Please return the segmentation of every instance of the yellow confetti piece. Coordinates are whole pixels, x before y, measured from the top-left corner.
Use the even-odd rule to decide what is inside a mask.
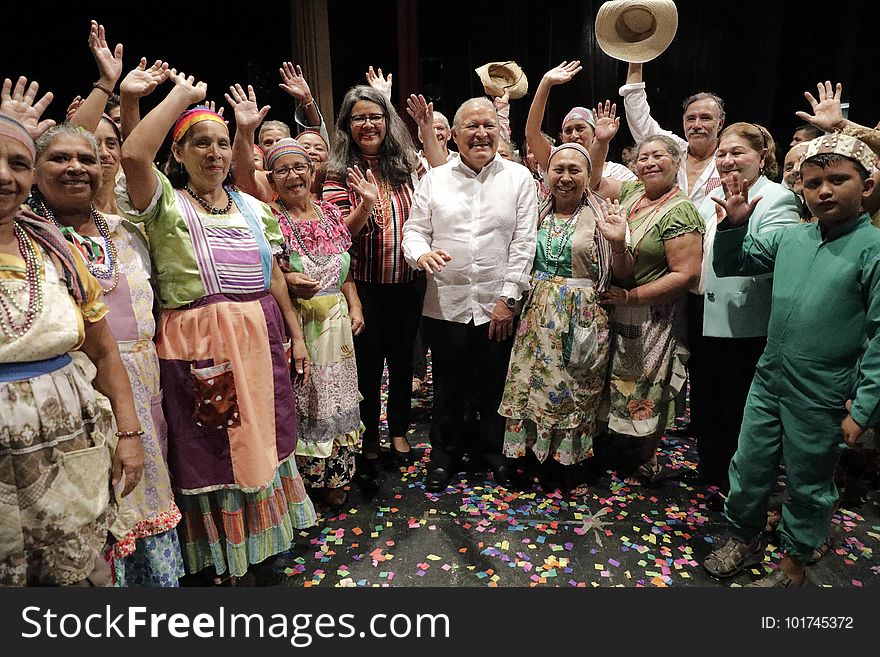
[[[433,561],[437,561],[441,560],[441,557],[433,554],[429,554],[426,558],[429,560]]]

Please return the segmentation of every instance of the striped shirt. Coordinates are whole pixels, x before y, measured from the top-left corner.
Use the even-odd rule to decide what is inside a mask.
[[[371,283],[402,283],[412,281],[417,275],[404,259],[401,247],[404,224],[409,217],[414,190],[413,182],[409,182],[391,189],[390,207],[391,211],[389,220],[384,229],[376,225],[373,213],[357,235],[352,235],[352,262],[351,271],[354,279]],[[329,174],[323,188],[322,199],[337,206],[343,218],[347,217],[360,202],[360,196],[348,186],[347,179],[340,179],[338,175]],[[365,162],[375,173],[378,169],[376,157],[365,157]],[[421,166],[413,177],[417,180],[426,172]]]

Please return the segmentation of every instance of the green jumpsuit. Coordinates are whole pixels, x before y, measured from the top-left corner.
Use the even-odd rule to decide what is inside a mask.
[[[731,486],[725,512],[737,537],[748,542],[759,536],[765,525],[768,500],[773,490],[780,461],[785,461],[790,499],[784,504],[779,529],[785,553],[804,560],[825,540],[838,495],[833,480],[835,465],[845,448],[840,431],[847,400],[853,400],[851,416],[862,427],[876,426],[880,416],[880,232],[865,213],[823,233],[820,223],[798,224],[767,234],[748,236],[746,227],[718,231],[714,246],[714,267],[718,276],[774,274],[767,346],[761,358],[749,392],[736,453],[729,469]]]

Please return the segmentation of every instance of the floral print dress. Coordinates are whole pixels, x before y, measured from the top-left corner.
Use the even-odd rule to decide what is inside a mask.
[[[355,455],[360,452],[364,427],[360,418],[357,374],[350,317],[346,300],[340,289],[349,274],[351,236],[336,206],[323,202],[315,205],[321,219],[317,221],[292,220],[286,212],[276,212],[285,242],[284,252],[280,258],[282,269],[287,272],[300,272],[321,283],[320,291],[310,299],[292,298],[302,322],[304,337],[311,364],[311,373],[308,382],[294,381],[298,419],[297,464],[306,485],[313,488],[341,488],[349,483],[354,474]]]

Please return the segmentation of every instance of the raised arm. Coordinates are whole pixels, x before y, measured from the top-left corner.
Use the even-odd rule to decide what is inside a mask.
[[[620,88],[619,92],[624,99],[624,106],[627,124],[635,142],[639,143],[651,136],[662,134],[672,137],[684,151],[687,146],[687,142],[670,131],[663,129],[652,116],[650,107],[648,103],[643,79],[643,64],[630,63],[627,72],[626,84]]]
[[[374,66],[369,66],[365,76],[368,85],[381,93],[391,102],[392,98],[392,73],[388,74],[387,78],[383,77],[382,69],[378,67],[378,72],[374,70]]]
[[[88,43],[98,67],[99,79],[93,86],[91,93],[80,103],[76,111],[70,120],[71,124],[78,125],[92,133],[96,131],[108,99],[112,93],[122,73],[122,61],[123,45],[119,44],[111,51],[107,43],[104,27],[92,19]]]
[[[603,177],[604,166],[607,158],[610,142],[617,133],[620,125],[620,118],[616,116],[616,105],[606,100],[604,105],[600,102],[597,106],[595,114],[596,120],[596,125],[594,129],[595,138],[589,149],[591,160],[591,174],[590,185],[602,199],[620,199],[621,182],[615,179]]]
[[[493,98],[493,103],[495,107],[498,118],[500,133],[510,141],[512,132],[509,115],[510,115],[509,90],[505,89],[502,96]]]
[[[47,92],[38,102],[36,98],[40,85],[34,80],[29,85],[26,77],[20,76],[13,88],[11,79],[5,79],[0,94],[0,112],[14,119],[23,125],[31,137],[35,140],[50,128],[55,125],[55,121],[48,119],[41,121],[41,116],[54,97],[52,92]]]
[[[140,121],[139,100],[154,91],[158,85],[170,77],[169,64],[158,59],[148,68],[146,58],[141,58],[138,66],[127,74],[120,85],[120,98],[121,130],[124,140],[128,137]]]
[[[145,210],[154,196],[158,185],[158,180],[152,170],[154,160],[168,132],[182,112],[190,105],[201,101],[206,97],[207,85],[203,82],[196,82],[193,76],[174,72],[172,76],[174,86],[165,99],[142,120],[123,143],[121,161],[127,180],[128,193],[133,209],[140,211]]]
[[[265,202],[271,202],[273,195],[273,190],[268,179],[268,172],[256,170],[254,164],[254,153],[253,149],[255,132],[269,111],[270,106],[258,107],[253,87],[249,84],[246,95],[240,84],[230,86],[230,92],[225,95],[227,101],[233,109],[236,127],[233,143],[232,170],[235,176],[236,185],[246,192]]]
[[[804,93],[805,97],[811,106],[814,115],[801,111],[796,112],[797,117],[827,132],[840,132],[858,138],[869,146],[876,154],[880,155],[880,130],[857,124],[844,118],[841,106],[842,85],[838,83],[833,87],[830,81],[817,83],[818,95],[818,100],[809,92]]]
[[[541,80],[535,93],[528,115],[525,128],[526,141],[537,162],[543,170],[546,170],[551,152],[551,147],[540,133],[550,89],[557,84],[562,84],[567,82],[582,69],[579,59],[571,62],[563,61],[560,65],[548,71]]]
[[[306,126],[312,128],[318,128],[327,140],[326,128],[308,84],[299,65],[294,66],[291,62],[284,62],[279,70],[282,80],[278,87],[297,100],[298,104],[294,113],[295,122],[299,123],[296,115],[301,107],[305,115]]]
[[[347,169],[349,185],[361,198],[360,203],[346,214],[343,210],[344,220],[352,236],[358,235],[365,225],[374,207],[379,195],[379,189],[378,182],[371,170],[367,168],[366,175],[362,174],[358,166]],[[326,191],[328,186],[324,186]]]
[[[431,168],[446,165],[446,158],[440,143],[433,137],[433,103],[428,103],[422,95],[417,96],[413,94],[407,100],[407,111],[417,124],[423,138],[424,154]]]

